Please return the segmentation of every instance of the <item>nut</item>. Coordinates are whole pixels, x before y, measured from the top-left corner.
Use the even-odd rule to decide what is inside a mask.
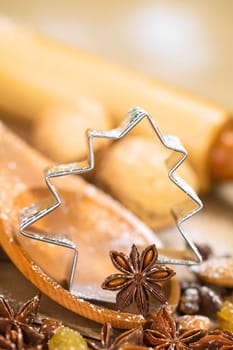
[[[199,329],[207,331],[212,327],[212,323],[210,319],[208,317],[199,315],[183,315],[185,316],[180,316],[177,320],[177,325],[179,330],[185,330],[189,329],[190,330],[195,329]]]
[[[168,150],[161,146],[160,142],[151,138],[147,138],[140,136],[128,136],[124,139],[120,140],[107,149],[103,153],[100,161],[96,168],[96,183],[106,191],[121,202],[125,207],[129,209],[150,227],[153,229],[161,228],[174,223],[174,218],[171,212],[171,208],[177,204],[186,200],[186,194],[174,185],[169,178],[167,169],[166,160],[170,153]],[[189,164],[185,162],[177,172],[180,176],[190,184],[195,190],[199,189],[198,179]]]
[[[197,266],[193,266],[191,269],[198,277],[198,278],[204,282],[232,288],[233,286],[233,258],[231,257],[216,257],[207,260],[203,262],[203,264]]]

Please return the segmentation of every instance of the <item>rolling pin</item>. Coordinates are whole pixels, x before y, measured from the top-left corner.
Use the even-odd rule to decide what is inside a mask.
[[[163,134],[175,134],[181,139],[189,154],[189,159],[199,178],[203,190],[207,190],[213,180],[233,179],[233,133],[232,122],[230,114],[222,108],[196,98],[140,74],[134,72],[88,53],[72,48],[17,25],[6,17],[0,17],[0,108],[20,118],[32,120],[50,105],[62,100],[71,103],[75,102],[78,96],[86,96],[100,102],[108,111],[114,125],[118,124],[127,110],[133,106],[137,105],[148,111],[155,119]],[[151,133],[151,128],[141,123],[137,130],[138,134],[147,135]]]

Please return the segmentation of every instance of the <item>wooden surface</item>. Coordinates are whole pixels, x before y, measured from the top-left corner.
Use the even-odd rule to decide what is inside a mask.
[[[0,11],[16,19],[22,20],[33,27],[58,38],[131,67],[199,95],[233,110],[233,71],[232,67],[233,57],[233,23],[232,19],[233,5],[232,0],[180,1],[176,0],[168,1],[145,0],[125,1],[84,1],[69,0],[62,2],[41,0],[32,2],[28,0],[0,0]],[[223,186],[214,188],[214,195],[204,199],[205,206],[202,212],[187,225],[193,239],[197,241],[206,241],[212,244],[218,252],[233,253],[233,229],[232,210],[233,194],[232,183]],[[172,245],[177,242],[174,230],[169,229],[160,233],[161,239],[167,244]],[[1,278],[0,283],[2,287],[4,282]],[[50,305],[49,300],[44,310]]]

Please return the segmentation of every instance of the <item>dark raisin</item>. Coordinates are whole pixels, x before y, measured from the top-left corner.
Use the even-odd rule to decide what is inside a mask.
[[[200,302],[199,300],[200,313],[211,318],[213,318],[216,316],[216,312],[220,310],[222,306],[222,301],[219,295],[216,293],[211,289],[206,286],[203,286],[199,288]]]
[[[198,288],[194,287],[189,287],[183,291],[183,293],[180,299],[179,307],[179,311],[184,314],[193,315],[198,313],[199,311],[199,293]]]
[[[208,260],[209,257],[213,256],[213,252],[212,248],[208,245],[207,244],[203,244],[195,243],[195,245],[197,248],[199,252],[202,257],[203,261]]]

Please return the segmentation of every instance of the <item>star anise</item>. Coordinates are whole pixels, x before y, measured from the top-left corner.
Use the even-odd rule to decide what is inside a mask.
[[[164,305],[158,312],[154,320],[151,325],[150,329],[146,329],[144,333],[145,342],[150,346],[157,350],[187,350],[191,349],[191,344],[195,342],[201,338],[206,333],[202,330],[189,330],[179,331],[176,327],[176,323],[166,307]]]
[[[143,328],[140,326],[136,328],[131,329],[121,334],[114,339],[113,338],[113,334],[112,327],[110,323],[105,323],[101,330],[100,337],[100,345],[88,340],[88,345],[91,349],[98,350],[116,350],[120,349],[122,350],[127,346],[132,346],[136,349],[143,349],[142,345],[143,341]]]
[[[55,320],[51,320],[49,325],[49,329],[47,329],[45,320],[41,320],[40,324],[34,322],[37,315],[40,302],[40,295],[35,295],[34,297],[23,304],[16,313],[15,313],[13,308],[8,301],[3,298],[0,298],[0,349],[7,349],[11,350],[16,349],[36,349],[40,350],[47,349],[47,344],[48,334],[52,332],[52,329],[62,324]],[[54,323],[52,328],[51,323]]]
[[[34,297],[23,304],[16,313],[14,311],[12,307],[9,303],[8,301],[1,297],[0,300],[0,317],[6,318],[10,320],[13,320],[27,324],[31,324],[37,314],[40,302],[40,297],[39,295],[35,295]]]
[[[197,342],[193,344],[192,345],[192,350],[204,350],[208,349],[209,350],[232,350],[233,348],[233,332],[229,331],[216,330],[211,332],[202,338]]]
[[[166,266],[161,264],[156,264],[158,253],[155,245],[148,246],[140,255],[135,245],[133,243],[129,257],[123,253],[115,251],[110,251],[110,257],[113,264],[123,274],[113,274],[107,277],[103,283],[101,288],[114,291],[120,290],[119,291],[116,296],[116,305],[118,310],[121,310],[128,306],[135,300],[140,314],[147,315],[149,308],[149,293],[162,304],[166,303],[166,298],[159,283],[166,281],[176,274],[173,270]]]

